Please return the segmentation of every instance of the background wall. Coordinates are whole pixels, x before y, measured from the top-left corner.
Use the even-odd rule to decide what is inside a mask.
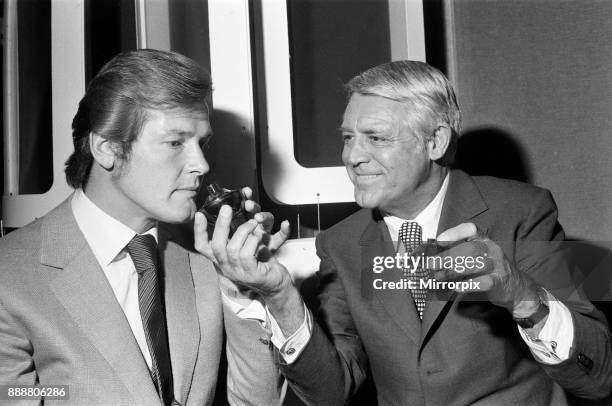
[[[612,46],[612,1],[531,0],[509,1],[497,0],[450,1],[450,32],[455,48],[455,57],[447,62],[449,73],[455,79],[457,92],[464,119],[461,164],[474,173],[483,172],[518,178],[551,190],[559,206],[560,219],[570,237],[600,242],[612,241],[612,158]]]

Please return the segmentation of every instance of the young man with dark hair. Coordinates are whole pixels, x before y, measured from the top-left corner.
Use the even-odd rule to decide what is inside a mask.
[[[168,225],[192,221],[197,210],[195,202],[203,175],[210,169],[201,149],[212,135],[206,99],[211,93],[211,76],[192,60],[176,53],[151,50],[138,50],[120,54],[106,64],[90,83],[73,122],[74,152],[66,163],[67,182],[76,189],[73,195],[43,217],[0,240],[0,384],[9,387],[40,385],[66,385],[67,404],[156,405],[202,405],[214,402],[224,343],[228,358],[227,395],[231,404],[280,404],[282,382],[268,346],[261,343],[271,336],[258,321],[240,318],[232,311],[230,298],[242,295],[232,283],[217,275],[214,264],[177,240]],[[266,227],[272,219],[270,213],[256,213],[253,221],[235,231],[237,236]],[[255,214],[259,207],[249,199],[245,207]]]

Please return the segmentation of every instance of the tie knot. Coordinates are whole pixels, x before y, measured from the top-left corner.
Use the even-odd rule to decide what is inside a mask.
[[[416,222],[412,221],[405,221],[401,226],[399,233],[399,237],[408,253],[412,253],[418,249],[422,244],[422,229],[420,225]]]
[[[136,270],[139,274],[148,270],[157,270],[157,244],[155,238],[149,234],[144,235],[137,235],[127,244],[126,248],[134,263]]]

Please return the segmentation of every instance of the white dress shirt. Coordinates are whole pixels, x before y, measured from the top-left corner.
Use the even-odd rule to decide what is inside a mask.
[[[141,317],[138,298],[138,275],[129,254],[127,253],[126,246],[137,233],[133,230],[106,213],[93,203],[81,189],[76,189],[71,203],[74,216],[79,227],[102,269],[128,322],[149,369],[153,366],[147,343]],[[266,310],[261,302],[245,298],[234,297],[237,290],[234,284],[225,278],[220,276],[222,300],[239,318],[258,320],[265,328],[266,316]],[[144,233],[153,235],[157,242],[157,228],[155,227]]]
[[[550,293],[546,292],[548,298],[549,314],[543,327],[537,337],[531,337],[527,332],[517,325],[518,330],[534,356],[539,362],[547,364],[557,364],[569,358],[571,347],[573,343],[574,327],[569,309],[562,303],[554,298]],[[449,175],[447,175],[440,189],[432,201],[413,219],[403,219],[383,213],[385,222],[393,241],[399,241],[399,231],[402,224],[406,221],[416,221],[422,228],[422,238],[425,240],[436,237],[443,204],[449,181]],[[268,317],[272,334],[271,340],[283,357],[285,363],[290,364],[296,360],[304,349],[312,334],[312,316],[310,311],[305,307],[305,318],[299,329],[289,337],[285,337],[277,323],[268,311]]]
[[[153,367],[146,340],[139,307],[138,294],[138,275],[132,260],[126,250],[126,246],[137,233],[133,230],[106,213],[92,202],[81,189],[77,189],[72,200],[72,210],[77,223],[93,253],[101,267],[125,315],[149,369]],[[144,233],[154,236],[157,242],[157,229],[153,228]]]

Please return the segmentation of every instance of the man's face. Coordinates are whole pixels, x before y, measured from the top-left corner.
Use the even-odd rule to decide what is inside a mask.
[[[421,138],[410,129],[406,120],[409,112],[404,104],[381,97],[362,95],[355,92],[350,99],[345,111],[341,128],[344,145],[342,155],[342,159],[354,188],[356,202],[363,208],[378,208],[397,216],[409,218],[416,206],[425,204],[433,197],[427,183],[431,177],[431,162],[425,145]]]
[[[113,206],[120,208],[120,220],[134,228],[139,228],[142,224],[151,225],[157,220],[170,223],[181,223],[193,218],[197,209],[194,201],[203,175],[209,170],[209,166],[203,155],[202,147],[208,140],[211,135],[211,128],[208,115],[204,113],[195,113],[176,109],[172,110],[147,110],[148,118],[143,127],[142,132],[133,143],[131,151],[126,161],[121,161],[112,178],[114,197],[118,203]]]

